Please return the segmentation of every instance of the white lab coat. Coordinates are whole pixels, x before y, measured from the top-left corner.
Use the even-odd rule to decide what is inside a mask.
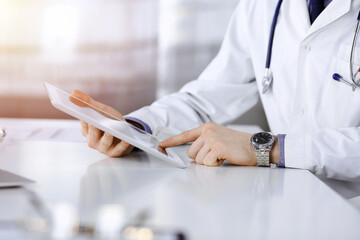
[[[275,34],[271,67],[274,77],[272,88],[264,95],[259,93],[264,70],[271,23],[278,0],[241,0],[232,18],[222,47],[218,55],[197,80],[188,83],[179,92],[160,99],[148,107],[143,108],[129,115],[147,122],[153,130],[158,126],[167,126],[182,130],[186,130],[210,121],[225,125],[237,118],[256,104],[260,96],[271,130],[275,134],[287,134],[285,141],[285,155],[286,167],[308,169],[317,174],[330,178],[360,182],[360,89],[353,93],[349,86],[332,80],[333,73],[337,72],[349,80],[349,58],[352,38],[360,5],[360,0],[333,0],[311,26],[309,19],[309,14],[305,0],[285,0],[282,5]],[[360,65],[360,48],[356,48],[354,64]]]

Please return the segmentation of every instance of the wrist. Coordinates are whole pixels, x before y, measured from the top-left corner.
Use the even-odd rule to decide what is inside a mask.
[[[270,152],[270,162],[274,164],[278,164],[279,163],[280,153],[279,149],[278,136],[274,136],[275,140],[271,151]]]
[[[262,167],[270,167],[271,162],[272,164],[278,164],[279,160],[279,151],[278,136],[274,136],[272,133],[268,132],[259,132],[254,134],[253,134],[250,141],[255,153],[255,161],[257,166]]]
[[[251,141],[249,141],[249,151],[250,159],[250,163],[249,165],[254,166],[258,165],[257,164],[256,152],[254,148],[251,143]]]

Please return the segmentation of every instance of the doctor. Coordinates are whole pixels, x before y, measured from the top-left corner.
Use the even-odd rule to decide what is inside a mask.
[[[189,142],[194,142],[188,150],[188,155],[200,164],[216,166],[226,160],[234,164],[268,166],[271,161],[281,167],[307,169],[324,177],[352,181],[360,181],[360,89],[353,90],[348,84],[353,84],[350,72],[350,64],[356,72],[360,63],[360,48],[355,47],[353,61],[350,62],[351,47],[360,6],[360,0],[283,0],[241,0],[232,18],[220,52],[198,79],[187,84],[179,92],[165,97],[146,107],[142,108],[126,117],[127,121],[149,132],[153,131],[159,126],[168,126],[185,132],[162,142],[161,146],[165,148]],[[260,98],[273,134],[259,133],[253,136],[223,127],[240,116],[255,105]],[[112,157],[124,155],[132,151],[132,146],[82,122],[82,132],[88,139],[88,145]],[[117,111],[94,100],[79,91],[73,91],[74,95],[80,97],[117,116],[122,117]],[[342,76],[341,80],[349,83],[333,81],[334,72]],[[265,63],[268,69],[263,80]]]

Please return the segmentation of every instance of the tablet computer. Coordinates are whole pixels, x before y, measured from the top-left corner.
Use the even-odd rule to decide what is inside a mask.
[[[11,173],[7,171],[3,170],[0,169],[0,190],[1,188],[18,187],[25,186],[31,183],[34,183],[34,181],[28,179],[18,175]]]
[[[50,84],[45,82],[45,88],[47,89],[48,95],[53,106],[58,109],[99,129],[110,134],[115,137],[124,141],[174,166],[181,168],[186,168],[187,164],[177,155],[173,149],[169,148],[166,149],[167,154],[162,153],[157,149],[159,145],[160,141],[157,137],[131,125],[125,121],[118,118],[80,99],[75,97],[68,93]]]

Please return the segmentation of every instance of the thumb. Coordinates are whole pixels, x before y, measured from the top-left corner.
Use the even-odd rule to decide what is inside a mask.
[[[112,119],[117,120],[112,117],[113,116],[122,120],[125,120],[121,113],[118,112],[118,111],[111,107],[95,100],[92,98],[87,94],[79,90],[73,90],[70,97],[70,101],[77,105],[81,107],[88,107],[96,111],[104,116]],[[100,109],[101,111],[98,110]]]
[[[89,95],[79,90],[73,90],[71,93],[70,101],[79,106],[84,107],[88,107],[89,105],[88,104],[94,105],[93,103],[94,101]]]

